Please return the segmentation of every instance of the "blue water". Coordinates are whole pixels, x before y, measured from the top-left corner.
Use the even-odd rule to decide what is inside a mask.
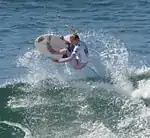
[[[149,128],[150,124],[149,120],[150,114],[149,106],[150,70],[149,66],[150,62],[149,36],[150,34],[150,2],[147,0],[134,0],[130,1],[108,0],[54,0],[50,1],[46,0],[42,1],[38,0],[29,1],[25,0],[19,1],[8,0],[6,1],[0,1],[0,82],[0,138],[120,138],[138,138],[146,138],[150,137],[150,133]],[[90,55],[89,60],[89,65],[92,69],[86,68],[80,71],[76,71],[71,68],[69,64],[60,64],[52,63],[50,59],[39,54],[34,45],[34,41],[38,35],[47,33],[54,34],[65,35],[71,33],[69,29],[65,27],[65,23],[77,29],[81,39],[87,43]]]

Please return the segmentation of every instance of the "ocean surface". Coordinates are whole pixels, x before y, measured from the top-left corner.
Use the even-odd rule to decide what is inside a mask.
[[[150,0],[55,0],[50,1],[45,0],[0,0],[0,138],[150,138],[150,45]],[[34,41],[39,35],[49,33],[49,34],[64,35],[72,33],[65,25],[67,24],[77,29],[78,33],[81,38],[87,45],[89,49],[89,65],[79,72],[71,68],[70,64],[60,64],[54,63],[48,58],[40,54],[35,48]]]

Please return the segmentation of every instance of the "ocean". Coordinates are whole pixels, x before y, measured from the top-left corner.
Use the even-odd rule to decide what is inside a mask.
[[[32,0],[1,0],[0,3],[0,138],[150,138],[150,46],[150,2],[147,0],[88,0]],[[49,34],[62,35],[70,34],[71,32],[65,25],[67,24],[72,27],[76,28],[80,37],[87,45],[89,49],[89,62],[88,66],[81,70],[75,70],[68,64],[61,64],[53,63],[49,58],[42,55],[37,51],[34,45],[34,41],[39,35],[49,33]]]

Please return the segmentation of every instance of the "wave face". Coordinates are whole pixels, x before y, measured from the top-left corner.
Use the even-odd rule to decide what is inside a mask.
[[[144,97],[142,91],[143,89],[142,82],[148,86],[149,78],[149,70],[129,68],[128,59],[129,54],[123,43],[107,33],[103,31],[96,32],[94,31],[88,31],[80,34],[80,35],[85,41],[92,37],[98,42],[89,50],[91,51],[98,50],[93,54],[91,54],[91,59],[90,68],[85,68],[82,72],[77,72],[70,68],[69,65],[61,66],[50,62],[49,59],[45,58],[39,54],[36,50],[32,49],[27,52],[23,55],[19,56],[16,62],[18,68],[19,67],[26,68],[26,71],[18,77],[11,80],[2,85],[0,89],[1,96],[1,104],[3,112],[1,115],[1,122],[0,122],[3,133],[1,134],[5,137],[9,135],[9,137],[41,138],[54,137],[64,137],[68,138],[73,137],[77,138],[86,137],[92,138],[103,137],[122,137],[120,138],[129,137],[134,137],[149,136],[149,132],[148,130],[149,124],[144,122],[149,121],[149,108],[145,105],[148,105],[148,96]],[[89,44],[95,43],[90,40]]]

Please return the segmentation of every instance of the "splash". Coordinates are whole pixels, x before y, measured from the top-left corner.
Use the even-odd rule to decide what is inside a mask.
[[[87,31],[79,34],[89,47],[90,51],[90,65],[96,73],[91,72],[86,68],[81,72],[73,70],[68,65],[57,65],[41,55],[35,50],[31,50],[18,58],[17,63],[18,67],[25,67],[26,71],[22,76],[22,77],[29,85],[19,87],[15,92],[9,99],[6,105],[12,109],[23,109],[24,115],[23,113],[24,118],[23,123],[28,126],[30,126],[31,131],[35,136],[44,138],[49,137],[80,137],[98,137],[100,134],[103,137],[121,137],[121,134],[124,134],[123,130],[124,130],[134,122],[136,126],[132,132],[130,130],[126,131],[129,136],[135,135],[136,130],[139,130],[141,119],[137,124],[138,116],[136,120],[134,117],[125,124],[130,117],[130,116],[141,115],[139,112],[144,112],[140,109],[143,107],[143,103],[131,101],[125,97],[117,95],[122,93],[126,94],[132,91],[132,86],[131,82],[128,78],[128,53],[123,43],[111,36],[101,30],[97,31],[91,30],[93,31]],[[100,78],[96,80],[86,77],[92,76],[97,77],[98,75],[102,77],[106,77],[114,83],[105,82]]]
[[[139,98],[150,99],[150,91],[149,93],[150,85],[149,87],[150,79],[150,68],[143,65],[142,67],[137,69],[135,68],[133,68],[130,70],[131,74],[131,78],[130,78],[133,83],[135,86],[135,88],[132,93],[132,97],[135,98]]]
[[[91,62],[96,64],[95,66],[94,64],[92,65],[96,68],[96,72],[99,72],[100,75],[105,74],[105,78],[107,75],[107,78],[111,79],[111,80],[116,87],[120,87],[121,88],[123,93],[129,96],[133,89],[133,88],[132,84],[128,78],[128,57],[129,55],[124,43],[117,39],[112,36],[106,32],[102,31],[104,30],[96,31],[92,31],[89,31],[84,34],[81,35],[85,41],[86,40],[88,43],[88,45],[92,45],[92,47],[90,47],[91,55]]]

